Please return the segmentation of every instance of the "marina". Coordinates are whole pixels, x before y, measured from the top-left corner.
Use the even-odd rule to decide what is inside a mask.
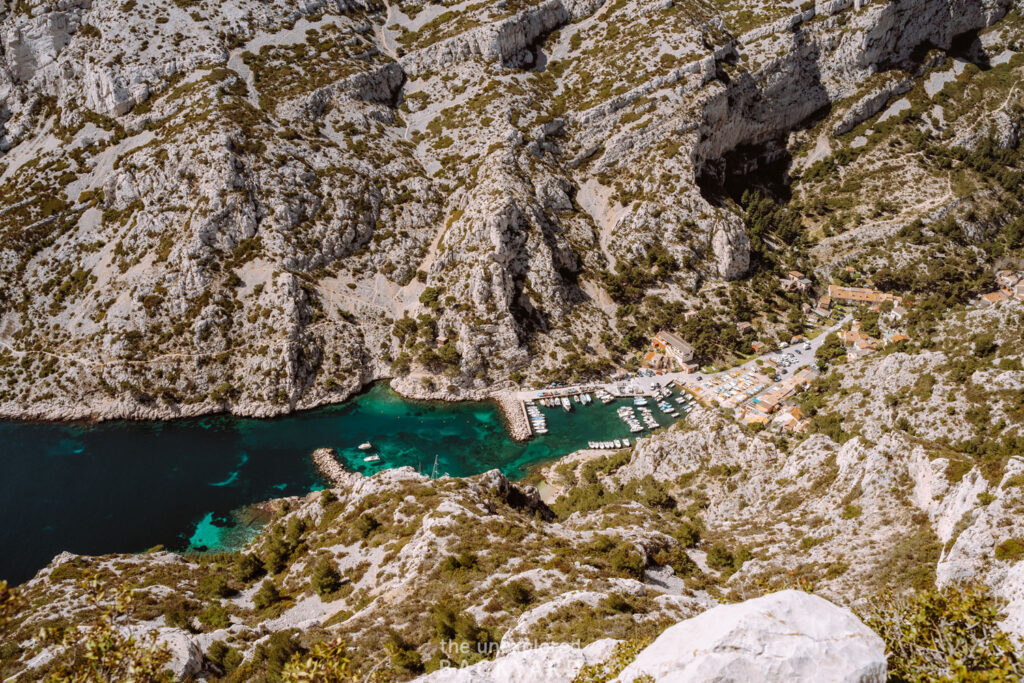
[[[231,551],[247,542],[258,527],[247,506],[263,501],[307,494],[326,485],[310,455],[321,447],[335,450],[338,467],[365,475],[405,466],[426,476],[471,476],[496,468],[513,479],[525,476],[531,467],[589,447],[589,442],[613,443],[633,436],[615,414],[623,399],[609,403],[581,398],[572,412],[536,404],[532,415],[514,393],[494,397],[496,401],[450,403],[404,399],[382,382],[344,403],[272,419],[252,419],[223,415],[161,422],[45,423],[0,421],[0,451],[5,457],[5,473],[0,479],[0,548],[0,578],[20,584],[62,551],[78,553],[140,552],[159,544],[170,550]],[[659,413],[658,419],[669,425],[668,417]]]
[[[94,424],[0,422],[0,450],[7,454],[5,475],[0,481],[0,515],[8,522],[0,530],[0,546],[10,550],[0,557],[0,577],[19,583],[63,550],[80,553],[135,552],[160,544],[172,550],[230,550],[244,544],[255,530],[250,516],[238,513],[251,504],[285,496],[301,496],[325,485],[309,455],[318,448],[335,448],[339,467],[366,475],[405,466],[428,476],[469,476],[497,468],[511,478],[523,477],[530,467],[582,449],[611,450],[631,447],[638,439],[687,416],[696,405],[761,406],[778,394],[760,375],[774,359],[793,379],[813,358],[820,336],[801,354],[789,349],[763,355],[723,372],[646,374],[574,386],[499,392],[488,402],[449,403],[406,400],[381,383],[345,403],[267,420],[241,418],[225,415],[161,422],[109,422]]]
[[[584,385],[576,387],[555,388],[515,394],[505,393],[496,397],[508,420],[510,430],[518,439],[551,434],[546,411],[560,411],[569,415],[595,405],[595,399],[603,407],[617,402],[616,413],[619,420],[631,434],[638,435],[666,426],[655,417],[655,413],[649,406],[653,401],[663,419],[674,421],[688,413],[697,404],[692,395],[656,382],[643,387],[631,382],[620,382],[607,385]],[[630,447],[628,438],[608,441],[588,441],[589,447],[595,449],[613,449]],[[525,416],[525,420],[517,419],[521,411]]]

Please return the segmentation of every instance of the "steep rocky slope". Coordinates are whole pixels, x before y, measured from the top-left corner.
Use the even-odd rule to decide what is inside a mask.
[[[682,422],[615,454],[587,450],[550,465],[541,475],[563,492],[547,506],[528,483],[513,484],[495,471],[471,478],[430,480],[405,468],[369,477],[340,472],[330,490],[274,502],[276,517],[242,553],[181,557],[163,552],[90,558],[63,554],[17,591],[23,604],[4,629],[3,671],[51,672],[77,657],[76,640],[62,641],[58,635],[110,612],[117,588],[134,590],[132,601],[119,603],[116,622],[171,646],[173,670],[243,680],[256,675],[273,678],[295,653],[321,658],[316,643],[340,642],[355,671],[382,670],[399,679],[464,658],[469,663],[535,648],[577,643],[591,649],[550,652],[557,665],[574,670],[609,658],[608,638],[632,642],[632,655],[667,626],[725,604],[796,586],[868,614],[881,596],[966,584],[982,585],[997,601],[989,608],[1013,637],[1024,638],[1022,486],[1024,481],[1021,306],[1011,301],[996,307],[952,312],[931,341],[835,364],[803,397],[813,427],[807,435],[743,428],[726,412],[701,407]],[[515,657],[480,668],[523,666]]]
[[[1019,13],[1009,0],[727,5],[716,3],[616,1],[472,4],[274,3],[131,0],[13,4],[0,15],[0,195],[0,364],[0,410],[7,415],[46,417],[185,415],[222,409],[262,416],[343,399],[370,379],[392,376],[405,394],[454,398],[481,396],[506,380],[605,370],[625,353],[618,338],[638,324],[625,285],[714,311],[726,308],[714,291],[727,280],[768,273],[807,251],[772,239],[770,259],[723,186],[805,148],[789,131],[815,125],[811,161],[837,149],[891,99],[931,78],[973,31],[993,27],[965,57],[987,65],[1003,101],[969,99],[965,116],[944,116],[934,139],[969,146],[985,136],[978,115],[994,113],[998,145],[1016,146],[1020,96],[1010,84],[1018,72]],[[910,192],[888,200],[909,217],[921,202]],[[973,188],[955,185],[932,205],[954,205]]]

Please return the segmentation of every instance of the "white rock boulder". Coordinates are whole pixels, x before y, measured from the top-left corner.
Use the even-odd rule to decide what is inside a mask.
[[[658,681],[686,682],[693,681],[823,681],[856,683],[883,682],[886,675],[885,647],[883,640],[850,612],[816,596],[799,591],[787,590],[737,604],[722,605],[669,628],[641,653],[621,674],[619,680],[628,683],[646,674]]]
[[[648,676],[659,682],[683,683],[712,681],[779,682],[882,683],[887,672],[884,641],[849,611],[815,595],[790,589],[737,604],[721,605],[669,628],[621,672],[616,682],[629,683]],[[601,640],[582,648],[564,644],[517,651],[464,668],[450,667],[416,679],[421,683],[567,683],[573,680],[583,666],[607,661],[617,640]]]

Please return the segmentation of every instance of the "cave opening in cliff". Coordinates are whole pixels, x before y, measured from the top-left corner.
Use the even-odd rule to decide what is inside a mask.
[[[989,57],[986,53],[980,39],[978,30],[971,30],[955,36],[947,53],[949,56],[969,62],[986,71],[991,68]]]
[[[789,170],[792,160],[783,139],[757,145],[743,145],[727,153],[714,163],[704,165],[697,177],[698,186],[704,198],[714,205],[723,206],[731,200],[738,204],[745,190],[757,190],[781,203],[787,203],[791,197]]]
[[[982,70],[987,70],[991,68],[990,60],[980,39],[979,30],[971,30],[956,35],[951,39],[949,49],[944,49],[929,40],[923,41],[916,46],[909,56],[910,65],[903,63],[884,62],[879,65],[880,71],[895,69],[914,71],[913,67],[924,67],[932,51],[944,52],[947,56],[972,63]]]

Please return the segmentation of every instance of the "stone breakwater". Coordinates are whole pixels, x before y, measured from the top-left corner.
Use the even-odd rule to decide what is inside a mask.
[[[334,485],[340,485],[350,480],[356,474],[349,471],[338,461],[336,448],[319,448],[314,451],[311,456],[312,460],[321,474]]]
[[[517,441],[525,441],[531,438],[532,432],[523,402],[510,392],[499,392],[492,396],[504,415],[511,438]]]

